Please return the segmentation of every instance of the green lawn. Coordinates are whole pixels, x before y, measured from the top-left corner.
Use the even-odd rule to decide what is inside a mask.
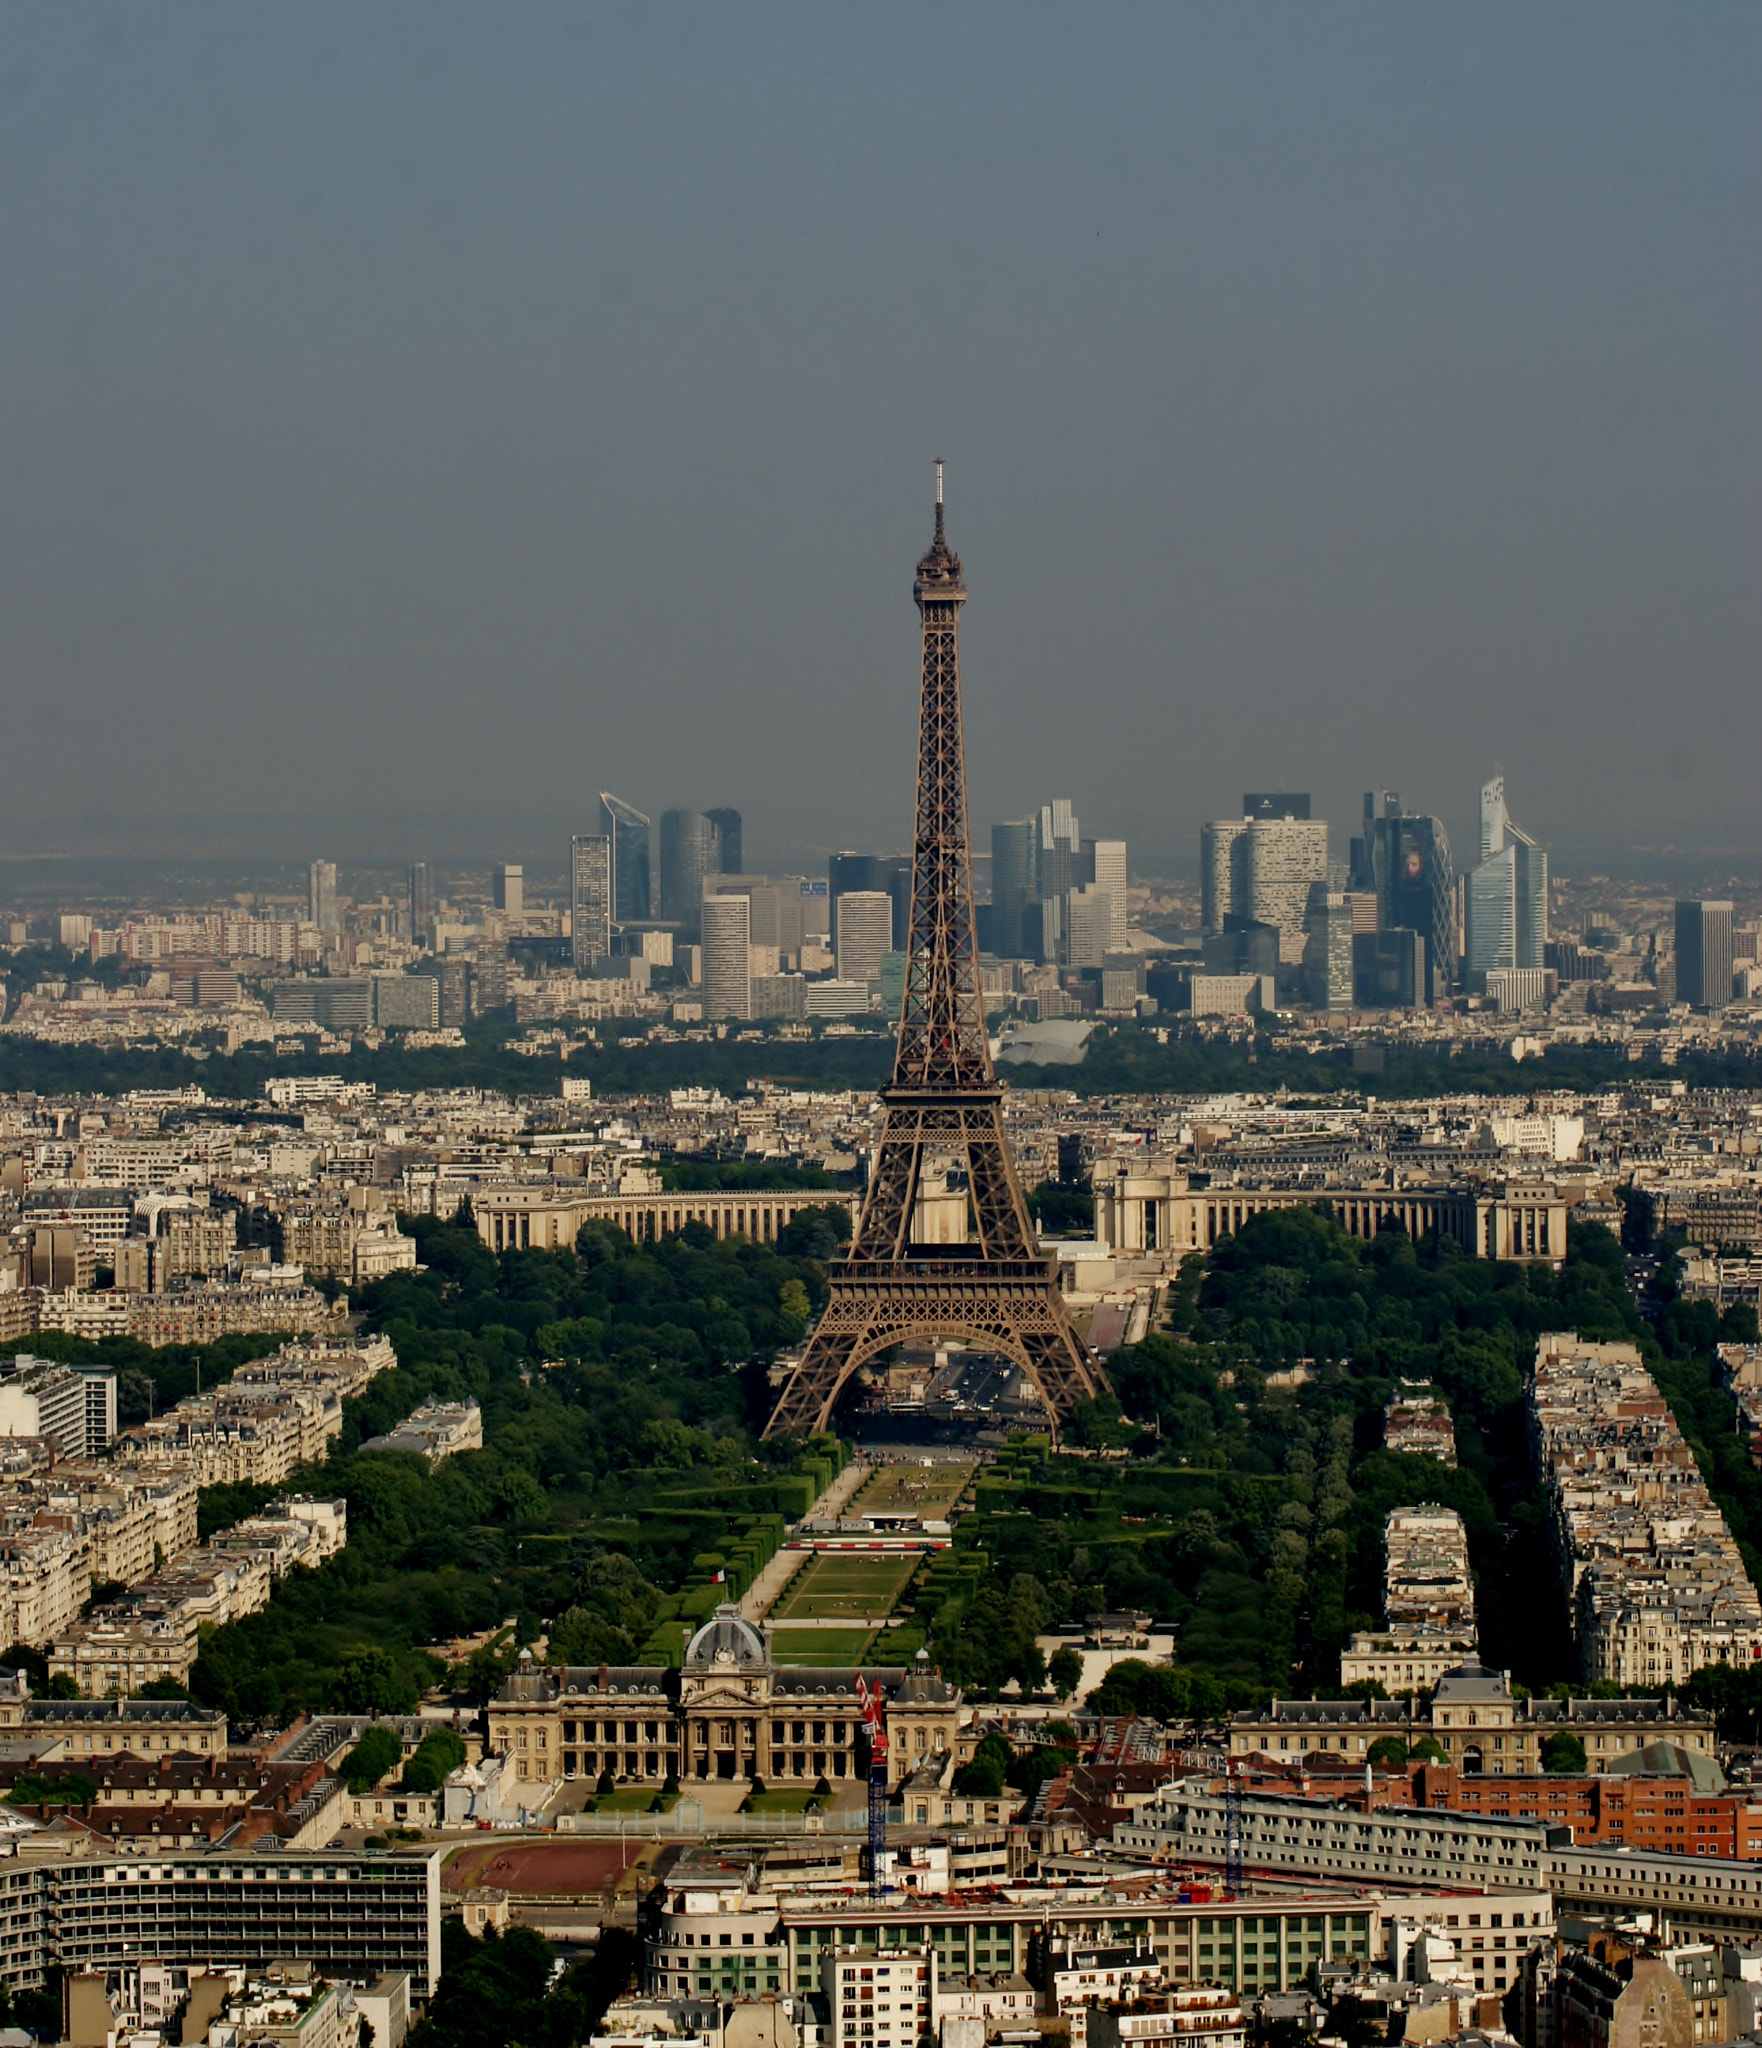
[[[858,1626],[852,1629],[778,1629],[773,1638],[773,1653],[777,1663],[803,1666],[853,1667],[862,1663],[872,1632]]]
[[[628,1787],[601,1795],[589,1802],[586,1810],[602,1814],[635,1814],[648,1812],[659,1788]],[[677,1803],[679,1795],[675,1793],[659,1794],[661,1801],[660,1812],[670,1811]]]
[[[802,1813],[815,1796],[810,1789],[769,1790],[762,1794],[750,1795],[747,1804],[751,1811],[759,1813]],[[831,1800],[829,1795],[822,1797],[822,1804],[829,1805]]]
[[[871,1616],[878,1619],[889,1613],[922,1561],[915,1555],[858,1556],[821,1554],[811,1559],[792,1579],[768,1619],[779,1621],[828,1618],[859,1620]]]

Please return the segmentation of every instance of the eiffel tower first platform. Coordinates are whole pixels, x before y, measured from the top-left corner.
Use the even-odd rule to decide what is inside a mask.
[[[882,1092],[886,1118],[849,1255],[830,1266],[830,1301],[800,1365],[784,1388],[765,1435],[807,1433],[828,1428],[840,1390],[858,1368],[895,1343],[959,1336],[1015,1362],[1037,1388],[1056,1434],[1080,1401],[1107,1390],[1106,1376],[1079,1336],[1056,1284],[1056,1262],[1041,1255],[1011,1158],[985,1024],[972,900],[958,660],[959,613],[967,597],[962,565],[945,540],[941,464],[937,464],[934,543],[918,565],[913,593],[922,621],[922,678],[914,859],[906,983],[892,1082]],[[923,1229],[950,1236],[944,1221],[964,1179],[967,1212],[963,1242],[924,1241]]]

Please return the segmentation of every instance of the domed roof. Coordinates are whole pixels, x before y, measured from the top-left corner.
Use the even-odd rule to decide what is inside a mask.
[[[758,1669],[770,1664],[768,1645],[761,1631],[741,1616],[736,1605],[724,1602],[690,1640],[685,1652],[684,1662],[687,1669],[726,1667]]]

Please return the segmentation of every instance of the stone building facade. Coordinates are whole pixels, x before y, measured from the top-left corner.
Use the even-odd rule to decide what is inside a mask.
[[[768,1784],[853,1780],[867,1771],[867,1749],[857,1669],[781,1666],[773,1659],[769,1630],[743,1619],[734,1605],[725,1605],[691,1637],[681,1666],[538,1667],[527,1655],[489,1704],[491,1750],[514,1756],[520,1779],[548,1781],[609,1774],[622,1784],[761,1779]],[[890,1748],[890,1786],[939,1753],[954,1761],[962,1695],[936,1675],[921,1652],[916,1668],[880,1667],[859,1674],[883,1693]]]

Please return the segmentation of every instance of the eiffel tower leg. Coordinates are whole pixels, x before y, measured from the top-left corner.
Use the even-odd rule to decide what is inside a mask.
[[[764,1437],[819,1434],[829,1428],[839,1392],[856,1366],[863,1329],[842,1327],[843,1319],[836,1317],[830,1304],[796,1371],[791,1375],[763,1432]]]

